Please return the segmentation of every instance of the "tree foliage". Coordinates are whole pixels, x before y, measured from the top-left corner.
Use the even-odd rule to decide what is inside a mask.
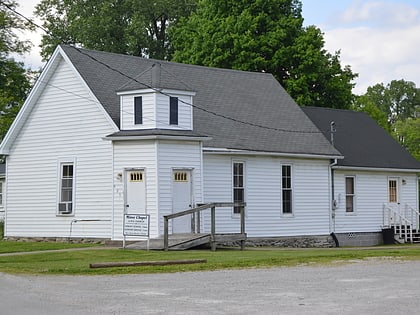
[[[172,26],[180,17],[189,15],[194,8],[196,0],[158,0],[154,1],[146,0],[42,0],[36,7],[35,13],[43,22],[43,27],[48,30],[48,34],[43,35],[41,46],[41,55],[46,60],[58,44],[64,43],[80,45],[86,48],[118,53],[162,59],[168,59],[171,54],[171,48],[167,34],[168,27]]]
[[[353,98],[352,89],[354,85],[352,81],[356,76],[348,66],[342,68],[340,64],[339,53],[331,54],[324,49],[323,35],[319,29],[314,26],[304,28],[300,0],[203,0],[198,3],[197,10],[187,18],[183,18],[171,31],[170,35],[174,49],[173,61],[209,66],[242,70],[268,72],[273,74],[295,100],[301,105],[310,105],[339,108],[349,108]]]
[[[12,53],[22,53],[28,51],[30,47],[30,43],[26,41],[21,41],[17,35],[17,31],[21,31],[26,29],[30,29],[31,26],[14,13],[17,3],[13,1],[2,1],[0,4],[0,35],[0,139],[2,139],[16,116],[30,88],[30,82],[22,63],[16,62],[11,56]]]
[[[420,162],[420,118],[408,118],[404,121],[400,120],[394,124],[394,132],[396,137],[407,150]]]
[[[403,121],[408,118],[417,116],[415,114],[420,112],[420,92],[416,87],[415,83],[400,79],[402,80],[393,80],[386,85],[380,83],[368,88],[366,93],[362,97],[361,101],[362,105],[370,102],[376,105],[386,116],[389,124],[392,125],[399,120]]]

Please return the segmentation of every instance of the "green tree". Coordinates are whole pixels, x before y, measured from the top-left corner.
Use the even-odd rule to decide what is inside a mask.
[[[42,0],[36,7],[35,13],[43,22],[43,27],[48,30],[48,34],[43,35],[41,46],[41,55],[46,60],[58,44],[65,43],[79,45],[91,49],[162,59],[169,59],[171,52],[171,47],[167,35],[169,27],[176,23],[181,16],[188,16],[195,7],[196,0],[158,0],[154,1],[146,0]]]
[[[391,126],[397,121],[400,120],[404,121],[408,118],[412,118],[418,116],[420,105],[420,93],[418,88],[417,90],[415,83],[401,79],[402,80],[393,80],[385,86],[383,83],[377,84],[371,87],[368,87],[367,91],[360,100],[362,104],[372,103],[386,115],[388,122]]]
[[[197,10],[187,18],[182,18],[177,25],[172,28],[170,34],[174,50],[173,61],[209,66],[242,70],[268,72],[273,74],[295,100],[301,105],[312,105],[324,107],[349,108],[353,100],[352,89],[354,85],[352,81],[356,76],[348,66],[342,68],[339,59],[339,52],[330,55],[324,48],[323,34],[316,26],[303,27],[303,19],[301,13],[301,4],[299,0],[201,0],[197,6]]]
[[[420,118],[408,118],[404,121],[400,120],[394,124],[394,133],[397,140],[399,140],[402,145],[407,148],[408,151],[420,162]]]
[[[14,11],[17,6],[16,1],[7,1],[3,0],[0,4],[0,96],[0,139],[2,139],[16,116],[27,95],[30,88],[30,82],[22,63],[16,62],[11,56],[12,53],[22,53],[30,50],[30,43],[26,41],[21,41],[15,32],[32,28],[31,26],[21,19]]]

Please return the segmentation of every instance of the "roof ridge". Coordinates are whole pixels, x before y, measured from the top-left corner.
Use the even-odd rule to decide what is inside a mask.
[[[84,50],[82,51],[93,53],[107,55],[113,55],[121,57],[133,59],[134,58],[139,58],[146,62],[153,63],[163,63],[176,65],[188,67],[199,68],[215,71],[229,72],[233,72],[242,74],[261,75],[268,76],[272,76],[272,74],[267,72],[263,72],[244,70],[234,69],[220,68],[213,66],[209,66],[190,64],[173,61],[155,59],[121,53],[110,52],[91,49],[81,48],[70,45],[59,45],[63,47],[68,47],[79,50]]]

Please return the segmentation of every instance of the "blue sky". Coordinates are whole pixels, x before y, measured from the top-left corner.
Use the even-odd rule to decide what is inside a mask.
[[[328,51],[333,52],[340,50],[341,61],[342,65],[350,65],[353,71],[359,74],[354,92],[358,94],[364,93],[367,87],[379,83],[388,83],[392,80],[402,79],[415,82],[420,88],[420,0],[302,0],[304,25],[316,25],[324,33],[325,47]],[[25,56],[24,61],[27,65],[35,69],[40,67],[42,63],[38,53],[40,34],[32,34],[27,36],[36,44],[30,55]],[[18,10],[27,16],[32,16],[33,8],[40,0],[17,0],[19,5]]]

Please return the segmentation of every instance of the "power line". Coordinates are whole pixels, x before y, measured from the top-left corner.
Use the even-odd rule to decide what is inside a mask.
[[[182,100],[178,100],[182,103],[198,110],[205,112],[214,116],[229,120],[237,123],[244,124],[250,126],[268,130],[291,133],[312,134],[322,134],[322,131],[314,131],[296,130],[281,128],[272,127],[253,123],[248,121],[245,121],[216,112]],[[156,92],[169,97],[172,95],[166,93],[159,89],[153,87],[130,76],[116,68],[112,67],[106,63],[101,61],[87,53],[86,54],[83,50],[73,45],[70,46],[75,49],[75,50],[94,61],[94,62],[98,63],[112,71],[121,75],[132,81],[140,84]],[[7,8],[27,21],[36,27],[40,29],[46,33],[51,36],[56,37],[56,36],[44,28],[3,2],[0,2],[0,4],[4,4],[6,8]]]

